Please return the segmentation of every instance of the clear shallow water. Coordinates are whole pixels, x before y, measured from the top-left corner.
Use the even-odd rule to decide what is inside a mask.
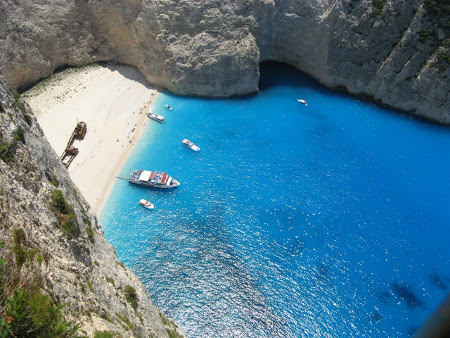
[[[280,65],[266,65],[262,67],[261,93],[255,96],[223,100],[211,100],[163,94],[158,97],[154,110],[166,116],[166,124],[153,123],[122,170],[123,177],[135,169],[164,170],[181,182],[179,189],[168,191],[149,190],[118,180],[100,218],[106,237],[115,247],[120,259],[136,273],[147,287],[155,304],[178,322],[190,337],[286,337],[409,336],[444,299],[450,288],[450,250],[448,243],[450,232],[450,130],[393,113],[343,95],[329,92],[291,68]],[[182,138],[188,138],[203,149],[196,154],[181,144]],[[156,210],[149,211],[136,204],[141,197],[155,204]],[[297,97],[309,100],[306,107],[296,102]],[[171,112],[164,108],[165,102],[175,107]]]

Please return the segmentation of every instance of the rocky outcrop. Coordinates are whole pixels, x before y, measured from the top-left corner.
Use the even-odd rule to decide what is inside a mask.
[[[330,88],[344,88],[351,93],[364,95],[387,105],[444,123],[450,123],[449,100],[449,46],[448,23],[441,25],[435,21],[424,4],[428,0],[347,0],[341,1],[319,0],[259,0],[239,1],[217,0],[119,0],[57,0],[49,2],[9,1],[0,3],[0,43],[2,50],[0,57],[1,72],[13,86],[26,86],[52,74],[56,68],[68,65],[77,66],[97,61],[115,61],[136,66],[146,77],[150,83],[161,86],[180,94],[218,96],[240,95],[257,91],[259,78],[259,62],[268,60],[285,62],[312,76]],[[447,6],[443,0],[433,2]]]
[[[172,321],[167,321],[150,299],[144,286],[132,272],[118,260],[114,248],[107,243],[95,216],[79,191],[72,182],[67,171],[50,145],[25,103],[21,101],[17,93],[11,93],[4,79],[0,77],[0,269],[0,314],[2,334],[7,332],[4,320],[12,326],[19,320],[11,309],[5,306],[6,288],[17,290],[24,287],[39,288],[42,293],[49,295],[56,305],[65,305],[63,311],[67,319],[81,326],[78,333],[92,337],[95,331],[108,331],[110,336],[169,337],[168,332],[183,334]],[[10,279],[4,272],[9,270]]]

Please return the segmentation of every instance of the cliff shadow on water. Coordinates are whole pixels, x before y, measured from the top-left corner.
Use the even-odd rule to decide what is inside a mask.
[[[315,78],[297,69],[290,64],[276,61],[265,61],[260,64],[260,71],[259,90],[262,91],[276,87],[290,86],[299,89],[299,95],[301,95],[301,88],[307,88],[326,93],[327,96],[347,98],[351,98],[356,100],[373,104],[382,109],[386,112],[392,114],[397,114],[414,119],[420,122],[445,128],[450,127],[450,123],[443,123],[423,115],[417,115],[414,110],[406,111],[384,103],[367,94],[360,94],[350,93],[346,87],[340,87],[330,88],[322,84]],[[298,98],[307,100],[307,98],[298,96]]]

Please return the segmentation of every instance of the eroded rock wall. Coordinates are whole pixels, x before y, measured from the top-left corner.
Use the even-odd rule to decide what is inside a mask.
[[[163,322],[160,312],[150,299],[144,286],[134,274],[118,260],[114,248],[106,241],[95,216],[79,191],[72,182],[68,173],[47,140],[28,107],[18,96],[11,93],[4,79],[0,77],[0,255],[3,270],[5,259],[9,270],[14,276],[15,289],[32,284],[51,297],[57,305],[64,305],[65,318],[81,326],[79,334],[92,337],[95,331],[108,331],[122,337],[169,337],[167,330],[181,334],[172,321]],[[70,223],[68,216],[57,211],[52,200],[53,192],[60,190],[65,200],[72,210],[76,221]],[[32,254],[25,254],[22,262],[18,261],[16,232],[23,230],[24,236],[20,250]],[[3,289],[5,273],[2,269],[0,283]],[[5,319],[5,308],[1,307],[0,315]],[[14,315],[6,319],[14,325]]]
[[[312,76],[330,88],[344,88],[352,93],[366,95],[384,104],[445,123],[450,123],[449,99],[449,65],[438,56],[443,47],[448,56],[448,30],[434,27],[422,0],[387,0],[375,2],[371,0],[254,0],[242,1],[220,0],[92,0],[17,1],[7,0],[0,3],[0,44],[2,51],[0,58],[0,70],[12,86],[25,86],[51,74],[57,68],[66,65],[78,66],[97,61],[116,61],[136,66],[151,83],[181,94],[215,96],[241,95],[258,91],[259,63],[266,60],[285,62]],[[433,38],[425,37],[428,30],[437,32]]]

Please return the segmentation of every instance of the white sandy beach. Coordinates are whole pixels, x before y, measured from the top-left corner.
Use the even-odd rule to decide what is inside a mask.
[[[158,91],[146,84],[145,78],[134,68],[121,65],[91,65],[85,67],[66,70],[42,82],[24,94],[48,140],[59,156],[63,153],[67,143],[78,121],[84,121],[87,125],[87,132],[84,140],[76,140],[73,145],[80,150],[68,169],[72,178],[98,216],[111,190],[117,175],[124,164],[132,149],[148,122],[146,115]]]

